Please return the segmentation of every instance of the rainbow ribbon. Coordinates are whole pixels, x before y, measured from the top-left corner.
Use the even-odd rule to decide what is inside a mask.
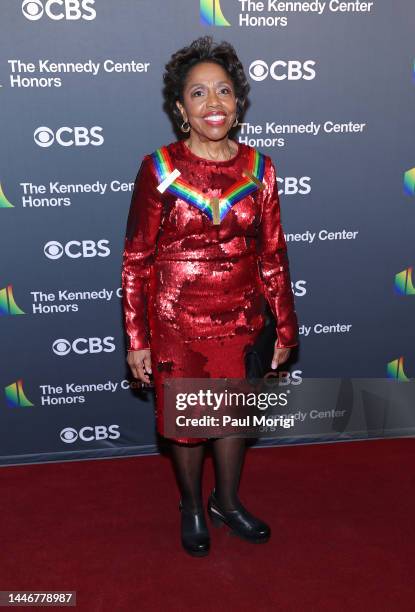
[[[265,168],[265,156],[252,147],[249,152],[248,169],[243,171],[243,177],[231,185],[220,197],[209,198],[200,190],[191,185],[180,176],[180,171],[174,168],[167,147],[163,146],[151,154],[159,181],[158,189],[162,194],[166,191],[196,207],[207,215],[215,225],[219,224],[234,205],[241,200],[258,189],[262,190],[265,186],[262,182]]]

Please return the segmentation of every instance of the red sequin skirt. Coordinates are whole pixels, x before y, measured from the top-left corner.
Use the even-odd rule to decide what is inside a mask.
[[[244,352],[254,342],[264,323],[264,301],[255,253],[247,252],[223,259],[198,260],[156,259],[152,268],[148,291],[148,315],[151,344],[151,356],[155,395],[156,422],[157,432],[164,437],[164,382],[168,377],[189,378],[245,378]],[[184,443],[204,442],[205,438],[180,437],[171,439]]]

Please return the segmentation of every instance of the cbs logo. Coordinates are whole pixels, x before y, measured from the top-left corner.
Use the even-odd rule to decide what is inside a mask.
[[[312,60],[308,60],[304,62],[297,60],[288,60],[290,61],[278,60],[274,61],[270,66],[263,60],[254,60],[249,67],[249,73],[252,79],[256,81],[264,81],[269,75],[273,79],[279,81],[286,79],[292,81],[303,79],[304,80],[311,80],[315,78],[316,73],[313,67],[316,62]]]
[[[277,177],[277,181],[282,184],[282,188],[278,192],[279,195],[283,194],[288,195],[293,195],[297,194],[304,195],[311,193],[311,184],[310,186],[311,177],[299,177],[301,178],[293,177],[286,177],[283,179]]]
[[[109,246],[108,248],[109,241],[105,239],[101,239],[96,242],[92,240],[85,240],[81,241],[73,240],[68,242],[64,245],[57,241],[50,241],[44,245],[44,253],[47,258],[54,260],[61,258],[63,254],[73,259],[82,257],[86,258],[95,257],[107,257],[111,253]]]
[[[66,356],[72,351],[78,355],[93,354],[104,352],[108,353],[115,351],[114,337],[109,336],[101,339],[97,337],[85,338],[78,338],[71,342],[66,339],[61,338],[54,341],[52,347],[54,353],[59,356]]]
[[[303,280],[299,280],[295,282],[291,282],[292,289],[294,296],[299,297],[306,295],[307,291],[306,285],[307,281]]]
[[[279,371],[273,370],[266,373],[264,377],[265,384],[269,387],[291,386],[289,385],[296,386],[301,384],[303,380],[302,375],[302,370],[284,371]]]
[[[87,21],[95,19],[96,15],[96,10],[91,6],[95,4],[95,0],[49,0],[45,1],[37,0],[24,0],[22,3],[22,13],[28,20],[35,21],[39,20],[45,15],[49,18],[56,21],[64,19],[71,21],[82,19]]]
[[[55,142],[60,145],[65,147],[74,146],[85,146],[89,145],[96,146],[101,146],[104,142],[104,138],[102,134],[103,128],[99,126],[95,126],[88,128],[79,126],[73,127],[61,127],[54,132],[49,127],[41,126],[36,129],[34,133],[34,140],[37,145],[43,148],[49,147]]]
[[[68,444],[73,443],[79,439],[80,440],[86,442],[96,441],[110,439],[119,439],[120,437],[119,425],[112,424],[114,425],[107,426],[103,425],[89,426],[82,427],[79,431],[71,427],[67,427],[61,430],[60,434],[60,438],[63,442]]]

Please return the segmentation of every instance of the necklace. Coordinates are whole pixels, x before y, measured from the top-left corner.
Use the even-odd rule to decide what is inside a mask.
[[[219,160],[222,161],[226,161],[230,160],[233,156],[233,153],[230,147],[229,146],[229,141],[227,142],[228,146],[228,155],[227,159],[223,160]],[[210,159],[214,161],[218,161],[219,155],[216,157],[212,157],[212,155],[207,151],[210,158]],[[190,142],[188,140],[188,145],[184,144],[193,152],[194,152]],[[197,155],[200,157],[203,157],[201,156]]]

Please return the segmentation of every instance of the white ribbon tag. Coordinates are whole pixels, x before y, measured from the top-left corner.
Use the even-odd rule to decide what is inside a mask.
[[[172,183],[181,175],[180,171],[176,169],[175,169],[157,186],[157,190],[161,193],[165,193],[164,192],[170,185]]]

